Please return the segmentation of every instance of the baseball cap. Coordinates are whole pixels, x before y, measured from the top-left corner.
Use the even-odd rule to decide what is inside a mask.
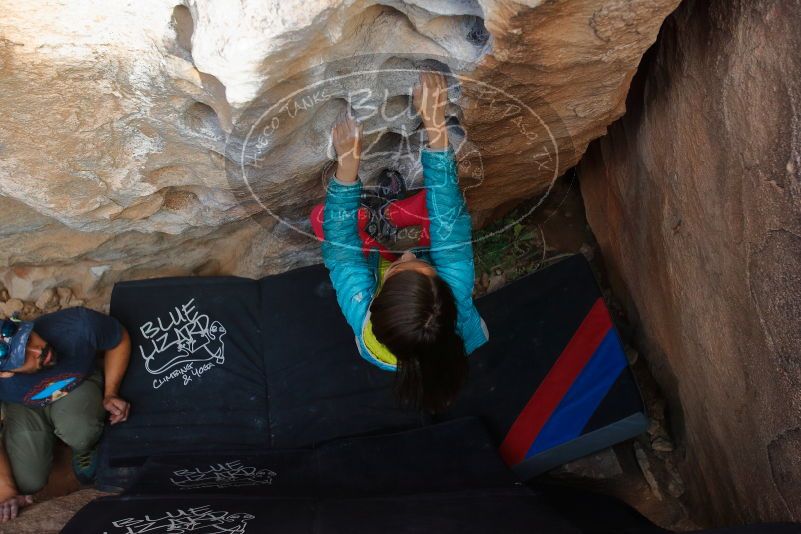
[[[34,323],[29,321],[22,321],[11,317],[13,318],[3,320],[0,326],[0,371],[6,371],[16,369],[24,365],[27,345],[31,332],[33,331]]]

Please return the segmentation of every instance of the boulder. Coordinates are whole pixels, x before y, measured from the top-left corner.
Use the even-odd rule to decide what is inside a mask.
[[[59,305],[59,297],[54,288],[46,288],[40,295],[36,300],[35,303],[36,308],[43,311],[50,310],[54,307]]]
[[[22,312],[25,306],[25,304],[22,300],[18,299],[10,299],[5,302],[0,303],[0,314],[5,318],[9,317],[15,313]]]
[[[652,44],[662,21],[680,0],[561,0],[557,1],[461,0],[362,2],[347,0],[231,4],[202,0],[83,1],[77,4],[51,0],[30,3],[0,0],[0,111],[0,278],[14,298],[34,301],[46,288],[69,287],[90,305],[100,308],[116,280],[199,273],[261,276],[320,261],[319,243],[310,236],[305,214],[324,194],[322,183],[332,163],[327,141],[334,119],[349,105],[369,128],[375,157],[363,170],[366,184],[383,167],[397,164],[411,182],[419,178],[419,164],[400,161],[419,148],[419,120],[408,114],[410,86],[420,68],[447,69],[455,75],[448,112],[469,202],[478,226],[521,200],[546,191],[557,176],[578,161],[587,144],[623,113],[625,95],[643,52]],[[283,94],[302,93],[275,132],[259,123],[252,110],[269,105],[279,87]],[[252,173],[245,185],[236,178],[238,170]],[[255,124],[259,136],[247,136]]]
[[[68,307],[73,297],[73,293],[70,288],[62,287],[56,288],[58,299],[58,304],[60,308]]]
[[[801,458],[798,454],[801,431],[801,137],[801,62],[800,3],[769,0],[688,0],[666,21],[657,44],[644,60],[629,96],[626,115],[610,128],[608,135],[592,144],[579,169],[588,220],[598,240],[612,285],[637,327],[639,348],[670,401],[668,417],[676,443],[659,443],[662,448],[676,447],[690,511],[700,524],[715,525],[801,519]]]

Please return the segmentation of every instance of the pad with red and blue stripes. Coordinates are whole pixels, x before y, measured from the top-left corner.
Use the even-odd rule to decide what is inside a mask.
[[[579,254],[518,280],[478,300],[477,306],[489,329],[490,341],[471,356],[470,382],[456,410],[460,414],[481,414],[497,436],[502,457],[521,477],[527,478],[632,437],[647,429],[648,422],[640,395],[620,340],[588,262]]]
[[[512,425],[500,448],[501,454],[508,464],[515,465],[532,456],[578,437],[627,364],[624,352],[603,300],[599,297],[543,381],[538,387]]]

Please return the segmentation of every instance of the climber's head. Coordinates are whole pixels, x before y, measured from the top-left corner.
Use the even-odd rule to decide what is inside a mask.
[[[396,391],[401,401],[430,412],[441,412],[449,406],[466,380],[468,365],[462,340],[456,331],[457,314],[455,302],[449,286],[437,274],[435,269],[426,262],[415,258],[413,254],[406,253],[386,271],[382,287],[370,305],[372,328],[377,340],[384,344],[397,358]]]
[[[432,265],[425,261],[418,259],[414,253],[410,251],[405,251],[398,259],[391,263],[384,273],[384,283],[389,278],[402,271],[409,270],[413,270],[428,276],[436,276],[436,271]]]

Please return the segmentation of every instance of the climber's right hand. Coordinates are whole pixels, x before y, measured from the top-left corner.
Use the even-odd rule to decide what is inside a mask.
[[[332,142],[337,154],[338,164],[336,174],[337,179],[344,182],[355,182],[358,176],[358,170],[361,157],[362,143],[362,127],[350,113],[338,121],[332,129]]]
[[[413,87],[412,96],[413,104],[421,119],[428,136],[429,144],[432,148],[444,148],[447,144],[447,138],[446,107],[448,103],[448,89],[446,80],[441,72],[424,71],[420,73],[420,82]]]

